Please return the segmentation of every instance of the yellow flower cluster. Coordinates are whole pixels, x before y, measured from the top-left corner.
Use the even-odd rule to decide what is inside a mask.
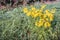
[[[45,10],[43,9],[47,6],[45,5],[43,5],[43,7],[42,5],[40,9],[37,9],[34,7],[32,5],[30,11],[28,8],[24,8],[23,11],[27,16],[32,16],[30,17],[35,18],[39,17],[40,18],[38,22],[37,20],[35,23],[36,26],[41,27],[42,27],[42,26],[46,28],[51,26],[51,22],[55,19],[54,18],[55,9],[52,9],[51,11],[47,9]]]

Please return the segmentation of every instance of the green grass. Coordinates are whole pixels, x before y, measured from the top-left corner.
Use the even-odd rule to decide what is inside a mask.
[[[56,13],[55,14],[55,23],[53,23],[53,27],[49,28],[50,29],[39,28],[35,26],[34,25],[33,23],[34,19],[30,18],[32,17],[27,17],[23,12],[23,10],[22,12],[23,7],[16,8],[12,10],[9,11],[4,9],[5,10],[0,10],[0,40],[59,40],[60,38],[60,9],[57,8],[60,8],[60,4],[58,3],[56,4],[51,4],[46,7],[46,9],[50,9],[56,7],[57,9]],[[35,5],[36,8],[39,8],[40,6]],[[27,7],[29,7],[28,5]],[[56,22],[56,26],[55,24]],[[33,21],[32,21],[32,20],[33,20]]]

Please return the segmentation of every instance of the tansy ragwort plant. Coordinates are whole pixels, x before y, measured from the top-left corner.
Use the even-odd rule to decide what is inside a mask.
[[[48,9],[44,10],[44,8],[48,5],[42,5],[40,9],[36,9],[34,6],[31,6],[31,9],[29,9],[25,7],[23,10],[23,11],[27,16],[31,16],[33,18],[37,20],[38,16],[39,18],[39,20],[35,22],[35,25],[39,27],[43,27],[47,28],[51,27],[51,24],[54,19],[54,17],[55,9],[51,9],[51,10]]]

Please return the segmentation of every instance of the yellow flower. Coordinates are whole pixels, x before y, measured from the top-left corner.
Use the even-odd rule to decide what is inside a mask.
[[[48,16],[48,18],[51,20],[49,21],[53,21],[54,17],[54,15],[50,13]]]
[[[45,28],[47,28],[51,26],[52,25],[48,22],[45,22],[44,25]]]
[[[45,18],[45,21],[49,21],[49,18]]]
[[[43,19],[45,19],[47,16],[45,14],[41,14],[40,18]]]
[[[43,26],[44,23],[44,19],[40,19],[39,22],[40,26]]]
[[[27,7],[26,9],[25,7],[23,10],[24,13],[27,13],[28,11]]]
[[[30,10],[28,13],[25,14],[28,16],[32,15],[31,14]]]
[[[32,12],[31,15],[33,18],[35,14],[35,12]]]
[[[45,14],[50,17],[51,16],[55,15],[53,14],[50,12],[48,11],[50,10],[45,10]]]
[[[54,18],[52,17],[48,18],[51,20],[49,21],[53,21]]]
[[[35,18],[39,15],[37,13],[33,16]]]
[[[42,18],[38,21],[40,22],[44,22],[44,19]]]
[[[36,9],[35,13],[40,13],[40,10],[38,9]]]
[[[43,27],[44,26],[46,28],[51,27],[51,23],[54,19],[54,15],[53,12],[54,14],[56,10],[55,9],[51,9],[51,11],[47,9],[47,10],[44,11],[43,9],[47,6],[46,5],[42,5],[40,9],[36,9],[33,5],[31,5],[31,9],[29,11],[28,8],[24,8],[23,10],[24,14],[25,12],[27,16],[30,16],[34,18],[36,18],[40,21],[36,21],[35,24],[35,25],[39,27]],[[41,20],[38,19],[39,17],[40,19]]]
[[[39,27],[38,25],[40,24],[37,22],[35,22],[35,25]]]
[[[39,27],[40,27],[42,26],[38,23],[40,22],[35,22],[35,25]]]
[[[38,16],[38,13],[32,12],[31,15],[34,19],[35,18]]]
[[[45,10],[45,13],[48,14],[50,13],[49,10]]]
[[[39,25],[37,26],[41,26],[39,27],[43,26],[44,21],[43,23],[43,21],[39,21]]]
[[[54,16],[51,12],[48,16],[49,17],[53,17]]]
[[[37,22],[35,22],[35,25],[39,27],[43,26],[43,22],[41,21]]]
[[[45,14],[43,14],[43,17],[46,18],[48,16]]]
[[[40,18],[44,19],[48,16],[46,14],[42,14],[40,17]]]
[[[39,13],[39,17],[42,18],[43,18],[43,13]]]

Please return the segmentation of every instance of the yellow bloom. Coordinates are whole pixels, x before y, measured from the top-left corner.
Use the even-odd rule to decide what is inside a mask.
[[[43,13],[39,13],[39,17],[42,18],[43,18]]]
[[[24,13],[27,13],[28,11],[27,7],[26,9],[25,7],[23,10]]]
[[[36,9],[35,13],[40,13],[40,10],[38,9]]]
[[[32,12],[31,15],[34,19],[35,18],[38,16],[38,13]]]
[[[45,9],[45,12],[49,12],[48,8],[46,11]]]
[[[41,27],[37,25],[40,25],[38,24],[40,23],[36,22],[35,23],[36,26]]]
[[[44,25],[45,28],[47,28],[51,26],[52,25],[48,22],[45,22]]]
[[[41,14],[40,18],[43,19],[45,19],[47,16],[45,14]]]
[[[43,17],[46,18],[48,16],[45,14],[43,14]]]
[[[37,26],[41,26],[39,27],[43,26],[44,21],[43,23],[43,21],[39,21],[39,25]]]
[[[51,17],[55,16],[51,13],[47,15],[49,16],[47,17]]]
[[[34,16],[35,19],[38,15],[37,12]]]
[[[51,20],[49,21],[53,21],[54,18],[52,17],[48,18]]]
[[[35,12],[32,12],[31,15],[33,18],[35,14]]]
[[[35,22],[35,25],[39,27],[43,26],[43,22],[41,21],[37,22]]]
[[[32,15],[31,14],[30,10],[28,13],[25,14],[28,16]]]
[[[41,18],[39,21],[40,22],[44,22],[44,19]]]
[[[46,14],[42,14],[41,17],[43,19],[44,19],[48,16]]]
[[[53,21],[54,17],[54,15],[53,14],[49,14],[48,17],[50,20],[51,21]]]
[[[48,11],[50,10],[45,10],[45,14],[50,17],[51,16],[55,15],[53,14],[50,12]]]
[[[51,9],[51,11],[47,9],[47,10],[44,11],[43,9],[47,6],[46,5],[42,5],[40,9],[36,9],[33,5],[31,5],[31,9],[29,11],[28,8],[24,8],[23,10],[24,14],[25,12],[27,16],[30,16],[34,18],[37,18],[36,21],[37,19],[40,21],[36,22],[35,21],[35,25],[39,27],[43,27],[43,25],[46,29],[47,28],[51,26],[51,22],[54,20],[54,16],[53,12],[54,14],[56,10],[55,9]],[[38,18],[39,18],[41,19],[39,20]]]
[[[49,10],[45,10],[45,13],[48,14],[50,13]]]

